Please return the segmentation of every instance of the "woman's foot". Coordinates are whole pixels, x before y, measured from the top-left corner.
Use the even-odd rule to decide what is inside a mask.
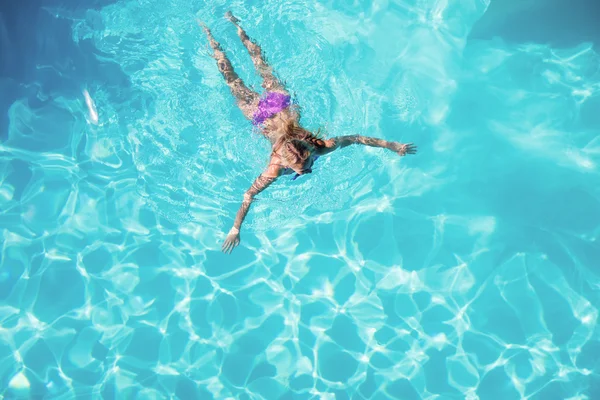
[[[203,29],[206,34],[210,33],[210,31],[209,29],[204,22],[198,19],[196,19],[197,24]]]
[[[239,23],[240,22],[239,19],[234,16],[231,12],[232,11],[227,11],[225,14],[225,18],[229,20],[231,22],[235,24]]]

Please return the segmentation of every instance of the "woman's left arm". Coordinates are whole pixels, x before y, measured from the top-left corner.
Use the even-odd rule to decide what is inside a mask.
[[[412,143],[404,144],[397,142],[391,142],[376,138],[357,135],[349,135],[347,136],[343,136],[335,137],[331,139],[325,140],[325,146],[317,150],[317,154],[322,155],[327,154],[339,148],[346,147],[353,144],[360,144],[372,147],[378,147],[387,149],[393,151],[401,156],[408,154],[415,154],[418,148]]]

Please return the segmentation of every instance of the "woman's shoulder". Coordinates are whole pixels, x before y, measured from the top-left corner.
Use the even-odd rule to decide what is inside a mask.
[[[277,154],[273,153],[270,158],[269,163],[263,174],[265,176],[275,178],[281,175],[286,173],[287,168],[282,164],[282,160]]]

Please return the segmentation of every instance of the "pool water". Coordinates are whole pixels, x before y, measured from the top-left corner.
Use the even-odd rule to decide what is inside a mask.
[[[600,56],[591,35],[557,43],[511,32],[510,19],[542,4],[536,2],[506,3],[497,11],[487,0],[337,1],[269,0],[258,1],[144,0],[94,1],[87,6],[47,0],[18,14],[38,24],[19,24],[22,35],[10,35],[18,19],[2,17],[4,74],[0,79],[4,116],[0,121],[0,397],[7,399],[560,399],[600,399],[600,333],[597,327],[600,299],[600,112]],[[243,117],[216,67],[196,18],[209,25],[243,79],[258,90],[261,83],[232,25],[222,17],[228,9],[238,16],[302,107],[302,124],[312,130],[323,128],[329,136],[356,134],[418,144],[419,154],[403,158],[379,148],[349,147],[320,159],[312,174],[295,180],[280,179],[256,200],[241,231],[242,244],[229,256],[219,252],[245,191],[266,165],[271,148]],[[545,22],[534,18],[525,23],[542,26]]]

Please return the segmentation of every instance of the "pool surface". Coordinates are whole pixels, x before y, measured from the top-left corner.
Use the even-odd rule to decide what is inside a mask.
[[[33,0],[26,5],[1,5],[0,120],[0,399],[491,399],[600,399],[600,332],[597,327],[600,302],[600,60],[598,47],[600,7],[576,1],[571,9],[559,0],[497,3],[484,0],[340,1],[278,0],[95,0],[85,7],[74,1]],[[310,176],[280,179],[257,198],[241,230],[241,245],[229,256],[219,250],[247,188],[269,162],[270,146],[243,117],[221,76],[196,19],[205,22],[226,51],[240,77],[259,90],[260,80],[232,25],[222,17],[230,9],[238,18],[301,105],[303,126],[332,136],[356,134],[418,144],[419,154],[402,158],[386,150],[353,146],[321,158]],[[570,20],[552,38],[546,24]],[[536,18],[538,8],[548,20]]]

